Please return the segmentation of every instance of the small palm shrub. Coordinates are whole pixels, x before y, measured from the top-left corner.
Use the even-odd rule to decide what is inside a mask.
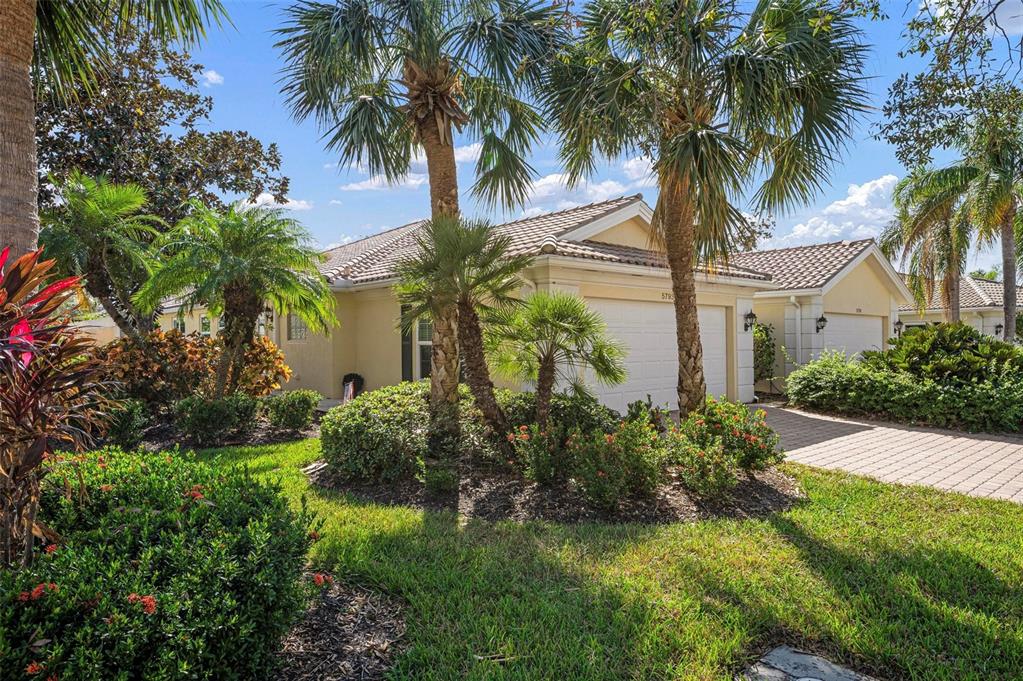
[[[692,493],[702,498],[711,499],[720,497],[737,484],[739,467],[734,456],[726,452],[720,437],[712,436],[703,439],[702,443],[698,444],[692,441],[677,428],[671,427],[666,436],[666,460],[682,484]]]
[[[178,454],[142,457],[111,450],[52,463],[42,489],[42,518],[61,538],[38,551],[34,563],[22,572],[0,571],[0,656],[5,678],[34,678],[26,670],[39,670],[38,679],[96,679],[265,678],[274,667],[280,639],[303,609],[310,587],[301,579],[314,522],[306,509],[292,509],[276,485],[253,480],[244,470],[217,471]]]
[[[206,447],[221,444],[234,435],[241,435],[251,429],[258,413],[259,403],[256,399],[243,393],[235,393],[226,397],[217,399],[195,395],[179,401],[175,406],[175,422],[187,438],[199,446]]]
[[[149,423],[150,418],[145,403],[137,399],[127,399],[121,401],[118,407],[110,411],[110,418],[106,433],[106,442],[126,450],[134,450],[142,443],[144,432]]]
[[[745,404],[708,397],[700,409],[690,413],[680,424],[679,429],[682,435],[701,450],[708,451],[720,444],[726,454],[734,459],[737,466],[746,471],[763,470],[782,459],[783,455],[778,451],[779,437],[766,423],[766,413],[762,410],[751,410]]]
[[[614,433],[574,431],[566,444],[571,453],[573,478],[587,501],[595,506],[612,512],[624,497],[651,497],[660,481],[664,456],[662,443],[650,420],[623,421]]]
[[[302,389],[284,392],[278,395],[273,395],[263,399],[263,410],[272,429],[285,431],[297,431],[307,428],[312,422],[316,407],[322,398],[321,394],[313,390]]]

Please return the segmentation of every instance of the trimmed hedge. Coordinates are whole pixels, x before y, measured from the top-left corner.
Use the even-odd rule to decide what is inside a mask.
[[[236,393],[219,399],[210,399],[197,395],[186,398],[175,404],[175,421],[184,434],[197,445],[203,447],[221,444],[231,436],[245,433],[252,428],[259,410],[259,403],[255,398],[243,393]]]
[[[289,391],[263,398],[264,411],[272,429],[286,431],[299,431],[311,425],[316,407],[322,398],[321,394],[313,390],[302,389]]]
[[[263,679],[273,671],[281,638],[304,609],[310,589],[301,576],[311,541],[312,518],[305,510],[293,511],[276,486],[254,480],[244,470],[217,471],[178,454],[141,457],[112,450],[54,463],[43,483],[41,519],[61,537],[58,543],[42,548],[30,568],[0,571],[0,663],[3,678],[26,678],[30,669],[41,679]]]

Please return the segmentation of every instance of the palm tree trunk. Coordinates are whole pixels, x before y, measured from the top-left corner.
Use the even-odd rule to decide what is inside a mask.
[[[424,149],[427,163],[431,201],[431,212],[433,219],[443,215],[457,216],[460,211],[457,178],[457,165],[455,159],[450,124],[447,124],[446,133],[443,137],[436,121],[431,117],[419,123],[419,136]]]
[[[953,267],[949,270],[948,283],[948,303],[947,308],[949,317],[948,321],[952,323],[958,323],[961,319],[960,299],[961,281],[961,275],[957,268]]]
[[[1002,225],[1001,241],[1003,274],[1003,304],[1004,320],[1003,337],[1006,342],[1013,342],[1015,335],[1017,286],[1016,281],[1017,268],[1015,236],[1014,232],[1015,208],[1013,208]]]
[[[680,415],[684,416],[705,402],[706,391],[696,298],[694,269],[695,261],[695,229],[693,208],[686,188],[688,183],[662,179],[658,210],[671,277],[676,324],[677,345],[679,368],[677,389]]]
[[[545,431],[548,426],[551,402],[556,375],[556,368],[553,360],[548,360],[541,361],[538,372],[536,390],[536,422],[540,431]]]
[[[459,365],[457,335],[457,313],[453,306],[433,315],[433,341],[431,357],[431,384],[430,399],[431,409],[430,448],[432,453],[440,458],[453,459],[457,452],[459,435],[458,374]]]
[[[465,374],[469,387],[486,423],[494,434],[498,436],[497,440],[509,454],[512,450],[503,436],[510,430],[507,418],[496,399],[494,387],[484,353],[481,323],[478,314],[470,302],[461,300],[458,307],[458,329],[459,349],[464,358]]]
[[[35,136],[35,106],[30,72],[34,43],[36,0],[3,0],[0,4],[0,68],[0,248],[11,246],[15,258],[36,248],[39,225],[37,206],[37,162]]]

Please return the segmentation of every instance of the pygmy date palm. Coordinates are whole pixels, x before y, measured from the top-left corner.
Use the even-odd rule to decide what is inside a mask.
[[[680,411],[685,414],[704,401],[705,389],[696,305],[694,265],[728,255],[748,225],[739,206],[749,191],[753,212],[771,213],[808,202],[819,190],[868,101],[862,77],[865,50],[851,18],[830,3],[807,0],[760,0],[747,14],[727,0],[593,0],[582,13],[579,40],[557,61],[547,82],[547,110],[559,133],[562,159],[572,182],[591,173],[599,156],[613,157],[639,150],[651,158],[660,189],[653,224],[664,246],[671,272],[678,342]]]
[[[185,309],[204,304],[213,314],[223,314],[224,327],[221,337],[224,347],[217,370],[214,396],[221,397],[228,388],[228,378],[234,386],[241,372],[246,346],[251,344],[260,315],[269,303],[280,315],[297,314],[315,331],[325,332],[336,323],[332,295],[317,267],[321,257],[310,244],[308,233],[295,221],[284,216],[282,210],[263,207],[247,207],[236,203],[223,214],[196,204],[193,213],[157,241],[163,257],[150,278],[135,297],[142,309],[153,309],[167,296],[182,294]]]

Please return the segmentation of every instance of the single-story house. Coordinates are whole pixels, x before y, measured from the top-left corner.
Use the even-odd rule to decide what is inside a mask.
[[[839,350],[850,356],[866,350],[886,348],[895,331],[894,324],[899,318],[901,308],[911,302],[912,296],[904,281],[872,239],[864,239],[740,253],[729,258],[729,264],[770,274],[774,287],[755,292],[753,309],[759,322],[773,326],[777,346],[774,377],[786,377],[796,366],[818,358],[823,350]],[[777,380],[773,386],[767,384],[757,387],[768,390],[780,388]]]
[[[999,336],[1004,322],[1003,303],[1004,299],[1002,282],[968,276],[961,278],[959,299],[961,321],[988,335]],[[922,311],[914,301],[900,307],[900,318],[906,327],[918,326],[945,321],[945,309],[941,297],[940,284],[935,284],[930,300]],[[1017,293],[1017,309],[1023,309],[1023,288],[1018,288]]]
[[[629,402],[650,396],[655,404],[672,405],[676,403],[677,353],[670,277],[663,254],[651,249],[650,224],[652,213],[640,194],[504,223],[495,229],[511,237],[513,252],[533,254],[533,263],[523,274],[523,295],[542,290],[562,290],[578,294],[604,316],[610,335],[627,345],[627,381],[619,386],[593,386],[601,401],[621,411]],[[401,307],[392,289],[398,261],[414,252],[421,220],[329,250],[321,269],[336,297],[336,311],[340,324],[328,335],[311,334],[296,315],[274,320],[271,338],[281,347],[294,374],[287,388],[312,388],[333,399],[342,395],[342,377],[352,371],[364,377],[366,390],[429,376],[431,329],[424,320],[414,334],[403,336],[397,326]],[[697,271],[697,301],[708,393],[745,401],[753,400],[752,331],[745,328],[744,318],[752,310],[754,294],[774,287],[767,274],[734,264]]]

